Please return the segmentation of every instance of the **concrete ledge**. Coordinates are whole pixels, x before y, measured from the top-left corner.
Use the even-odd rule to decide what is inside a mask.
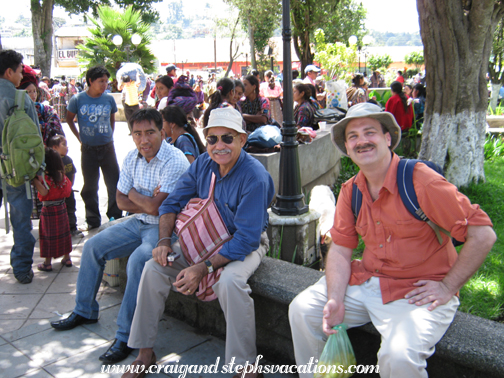
[[[298,146],[298,152],[301,177],[301,186],[304,191],[310,191],[315,185],[334,185],[339,174],[341,154],[332,143],[329,131],[323,131],[319,130],[315,139],[309,144],[303,144]],[[279,185],[280,151],[275,153],[257,154],[249,154],[258,160],[272,176],[275,187],[275,192],[278,193]]]
[[[288,305],[297,294],[323,276],[322,272],[266,257],[249,282],[253,292],[252,296],[255,302],[258,352],[279,364],[294,364],[294,357],[288,315]],[[493,378],[502,377],[504,370],[504,325],[464,313],[458,312],[453,323],[436,347],[436,353],[428,361],[428,372],[430,378],[474,378],[478,377]],[[178,318],[219,337],[225,337],[225,321],[218,302],[204,303],[192,297],[187,297],[177,293],[171,293],[167,302],[166,311],[169,315]],[[373,325],[369,323],[361,327],[349,330],[349,335],[355,350],[358,364],[377,364],[376,356],[380,343],[380,337]],[[374,377],[371,373],[365,377]]]

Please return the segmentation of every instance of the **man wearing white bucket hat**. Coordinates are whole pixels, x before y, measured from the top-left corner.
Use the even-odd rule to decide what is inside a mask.
[[[333,228],[331,229],[332,243],[326,260],[326,276],[297,296],[290,305],[289,314],[297,365],[302,365],[319,358],[328,335],[338,332],[332,329],[341,322],[355,328],[371,321],[381,335],[381,345],[378,355],[378,363],[381,377],[405,378],[426,377],[426,359],[434,353],[434,346],[441,338],[452,321],[458,306],[457,292],[481,265],[496,239],[489,217],[442,177],[424,164],[419,163],[414,166],[413,183],[420,207],[432,222],[451,232],[451,236],[466,243],[458,255],[449,237],[443,234],[441,244],[432,229],[426,222],[418,220],[406,209],[398,192],[397,172],[400,159],[393,151],[400,141],[401,131],[392,114],[373,104],[363,103],[350,108],[345,118],[332,127],[332,137],[337,148],[359,166],[360,172],[343,185],[337,203]],[[352,207],[352,188],[354,183],[362,194],[362,204],[356,220]],[[359,234],[366,245],[361,260],[351,261],[352,250],[357,247]],[[308,378],[312,374],[300,374],[300,378]]]
[[[202,290],[200,284],[204,277],[223,267],[217,282],[211,286],[224,312],[226,323],[226,365],[234,359],[234,363],[243,366],[248,362],[253,365],[256,358],[254,303],[250,296],[251,291],[247,281],[257,268],[268,249],[268,239],[266,233],[268,222],[267,209],[274,196],[274,185],[271,177],[262,165],[242,149],[247,140],[247,133],[243,131],[241,114],[232,107],[213,109],[204,131],[208,150],[192,163],[189,169],[179,180],[175,189],[163,203],[159,210],[160,218],[158,247],[153,250],[153,259],[146,263],[142,277],[137,298],[137,308],[133,320],[128,346],[132,348],[140,348],[138,359],[132,364],[150,366],[156,363],[153,347],[159,321],[164,309],[166,300],[171,289],[185,295],[193,295],[199,287],[197,295],[201,299]],[[218,210],[232,238],[223,244],[222,249],[210,258],[190,266],[183,254],[179,242],[170,238],[174,229],[176,216],[192,198],[208,198],[213,174],[216,178],[214,197]],[[181,253],[181,257],[173,263],[167,263],[167,255],[173,252]],[[255,378],[258,374],[248,373],[245,378]],[[138,377],[144,375],[128,375],[123,377]]]

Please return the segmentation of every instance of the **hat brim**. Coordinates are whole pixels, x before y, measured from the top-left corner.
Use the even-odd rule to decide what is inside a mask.
[[[380,124],[384,125],[391,137],[391,150],[394,150],[399,144],[401,137],[401,129],[394,117],[390,112],[381,112],[379,113],[373,113],[365,115],[361,115],[352,117],[346,117],[334,125],[331,129],[332,140],[335,145],[345,156],[349,156],[345,144],[345,131],[348,123],[354,119],[365,118],[371,118],[380,122]]]

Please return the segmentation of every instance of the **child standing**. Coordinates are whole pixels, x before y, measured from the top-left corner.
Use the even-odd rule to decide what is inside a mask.
[[[72,265],[72,263],[69,255],[72,249],[72,245],[67,212],[65,202],[65,198],[71,195],[72,187],[70,180],[65,176],[63,163],[59,153],[51,148],[46,147],[45,153],[46,171],[46,181],[49,187],[49,191],[44,185],[37,176],[33,182],[38,191],[39,198],[43,203],[39,226],[40,256],[45,258],[45,262],[37,266],[38,270],[43,271],[52,271],[51,259],[63,256],[62,264],[68,267]]]
[[[68,149],[66,137],[62,135],[53,135],[47,142],[47,147],[51,148],[59,153],[63,162],[65,174],[70,181],[73,187],[75,176],[77,171],[72,159],[68,155]],[[70,232],[72,236],[82,237],[83,233],[77,229],[76,210],[76,202],[73,190],[72,189],[70,196],[65,199],[65,200],[69,222]]]

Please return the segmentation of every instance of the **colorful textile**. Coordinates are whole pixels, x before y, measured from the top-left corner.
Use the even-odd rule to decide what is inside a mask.
[[[72,248],[71,238],[68,218],[66,206],[63,201],[60,205],[48,206],[43,206],[40,217],[39,228],[40,250],[40,256],[46,258],[50,257],[54,258],[62,256],[71,252]],[[64,176],[64,181],[58,184],[50,177],[46,175],[46,180],[49,187],[49,191],[47,195],[43,196],[38,192],[39,201],[52,201],[61,200],[71,195],[72,185],[66,176]]]
[[[57,258],[69,253],[72,251],[72,246],[70,230],[67,211],[64,201],[63,204],[51,206],[43,206],[39,224],[40,256],[44,258]]]
[[[178,79],[172,90],[169,93],[167,101],[167,105],[176,105],[181,107],[184,111],[187,114],[191,113],[196,106],[198,102],[196,94],[192,88],[186,83],[186,77],[182,75]],[[183,91],[188,95],[181,96],[179,93]]]
[[[252,101],[246,98],[238,103],[241,107],[242,111],[242,114],[255,115],[265,115],[268,120],[264,123],[257,123],[247,122],[247,131],[253,131],[259,127],[270,123],[271,119],[270,110],[270,105],[268,99],[263,97],[258,96]]]
[[[297,105],[294,111],[294,119],[298,127],[311,127],[314,123],[315,108],[310,101],[305,101],[302,103]]]
[[[48,105],[44,105],[38,102],[35,102],[35,108],[37,112],[38,118],[44,144],[45,146],[49,138],[55,135],[65,135],[62,127],[60,119],[54,108]]]

